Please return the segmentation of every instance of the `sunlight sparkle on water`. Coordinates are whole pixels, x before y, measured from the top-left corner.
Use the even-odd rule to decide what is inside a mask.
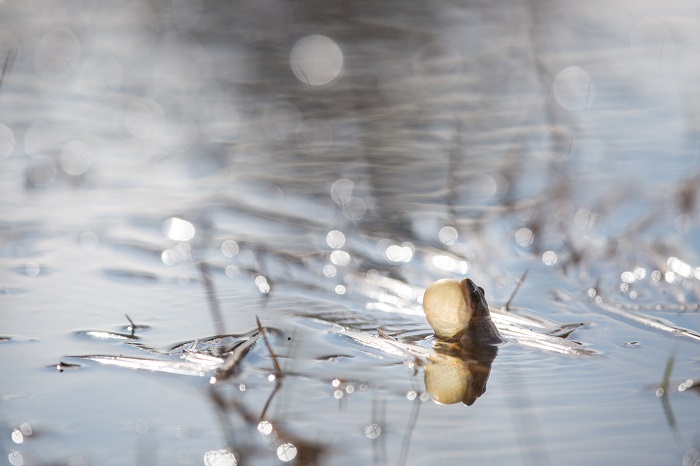
[[[302,120],[301,114],[297,107],[291,103],[287,102],[279,102],[265,108],[263,115],[263,125],[267,135],[271,138],[282,141],[290,139],[296,135],[301,128]]]
[[[84,174],[89,168],[92,158],[92,150],[84,143],[77,140],[72,140],[64,145],[60,157],[60,165],[62,169],[66,174],[76,176]]]
[[[400,245],[394,244],[387,247],[385,251],[385,255],[387,259],[391,262],[410,262],[413,257],[414,252],[415,248],[413,244],[409,242],[406,242]]]
[[[332,230],[327,234],[326,239],[328,246],[334,249],[342,248],[346,242],[345,235],[340,231],[336,230]]]
[[[77,69],[80,61],[81,51],[81,44],[74,34],[69,29],[57,29],[45,33],[41,40],[35,49],[34,58],[34,62],[35,70],[44,77],[54,79],[69,75]]]
[[[668,257],[667,264],[671,269],[674,273],[686,278],[690,277],[694,273],[693,269],[690,265],[683,261],[675,257]],[[698,269],[695,270],[695,275],[698,275]]]
[[[193,224],[186,220],[175,217],[172,217],[165,220],[162,226],[164,234],[169,238],[176,241],[188,241],[195,237],[195,228]]]
[[[271,289],[266,277],[260,275],[255,278],[255,283],[257,286],[260,292],[264,293],[268,293]]]
[[[515,235],[515,239],[518,245],[522,247],[526,247],[533,243],[534,237],[533,233],[530,229],[526,228],[521,228],[516,231]]]
[[[330,192],[332,200],[337,204],[341,206],[344,206],[349,204],[351,200],[354,187],[354,183],[347,179],[339,179],[332,184]]]
[[[273,432],[273,428],[272,424],[268,421],[262,421],[258,424],[257,428],[260,433],[264,435],[269,435]]]
[[[544,264],[550,266],[554,265],[557,261],[557,256],[555,252],[553,251],[545,251],[547,252],[543,253],[542,258]]]
[[[313,119],[304,122],[296,136],[297,145],[303,150],[314,155],[321,155],[328,151],[332,145],[334,137],[332,127],[322,120]]]
[[[236,457],[234,453],[228,450],[222,449],[218,450],[211,450],[204,453],[203,460],[205,466],[235,466],[237,463]]]
[[[138,139],[148,139],[159,135],[164,125],[165,113],[162,106],[154,100],[149,98],[135,99],[126,110],[123,118],[125,127],[132,135]]]
[[[434,255],[431,259],[431,264],[435,267],[441,270],[463,274],[466,274],[469,268],[467,262],[465,261],[458,260],[450,256],[444,255]]]
[[[276,451],[278,458],[284,462],[288,462],[292,460],[296,457],[297,453],[297,448],[291,443],[284,443],[278,447]]]
[[[16,450],[12,450],[8,455],[8,459],[11,465],[14,466],[22,466],[25,464],[24,461],[22,454],[18,451]]]
[[[348,253],[344,251],[337,250],[332,252],[330,257],[331,261],[334,265],[341,266],[346,266],[350,263],[351,257]]]
[[[19,429],[14,429],[11,434],[11,438],[14,443],[19,444],[23,443],[24,439],[24,437],[22,433]]]
[[[381,427],[379,424],[373,423],[373,424],[366,426],[364,430],[365,435],[370,439],[375,439],[379,437],[381,435],[382,431]]]
[[[450,245],[455,243],[459,236],[457,231],[454,227],[450,226],[446,226],[441,228],[438,234],[438,237],[441,242],[447,245]]]
[[[580,67],[573,66],[564,69],[557,75],[554,81],[552,91],[557,102],[564,108],[571,111],[581,111],[591,107],[595,98],[595,85],[590,75]]]
[[[294,75],[302,82],[311,86],[321,86],[329,84],[340,75],[343,65],[343,54],[338,44],[326,36],[318,35],[309,35],[296,42],[290,54],[289,62]]]
[[[633,272],[629,271],[626,271],[621,274],[621,279],[623,283],[633,283],[636,279],[636,278]]]
[[[96,249],[99,244],[99,239],[97,235],[93,232],[88,230],[81,233],[79,239],[81,247],[86,250],[92,250]]]
[[[236,241],[231,240],[227,240],[222,243],[221,247],[221,251],[223,255],[230,258],[238,254],[239,250],[239,246]]]

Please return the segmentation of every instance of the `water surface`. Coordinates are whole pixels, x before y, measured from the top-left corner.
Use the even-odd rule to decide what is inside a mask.
[[[697,191],[698,6],[690,2],[453,4],[449,2],[211,2],[6,2],[1,5],[0,61],[7,62],[0,92],[0,405],[0,463],[5,464],[210,464],[303,462],[323,464],[444,464],[467,461],[485,464],[700,464],[697,417],[698,348],[700,279]],[[566,323],[580,324],[559,345],[583,349],[572,354],[507,335],[490,365],[487,391],[470,406],[437,404],[425,391],[425,359],[366,345],[380,331],[429,351],[434,343],[419,306],[423,289],[437,278],[468,276],[485,289],[490,305],[500,313],[526,270],[528,275],[512,302],[510,315],[535,319],[517,326],[524,331],[546,320],[544,332]],[[195,375],[102,364],[96,357],[175,363],[187,348],[217,353],[221,345],[245,340],[257,330],[256,317],[265,326],[274,357],[259,337],[231,377],[212,384],[213,369]],[[206,340],[217,334],[234,335],[227,340]]]

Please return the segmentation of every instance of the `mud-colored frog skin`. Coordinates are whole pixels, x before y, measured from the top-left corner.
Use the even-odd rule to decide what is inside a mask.
[[[460,341],[468,345],[500,344],[502,339],[490,316],[489,308],[484,296],[484,289],[478,286],[470,279],[466,278],[460,282],[452,279],[441,279],[429,286],[424,295],[423,304],[427,319],[438,338],[450,341]]]

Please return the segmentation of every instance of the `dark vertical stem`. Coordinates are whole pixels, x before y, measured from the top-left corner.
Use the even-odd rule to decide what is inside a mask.
[[[211,277],[210,269],[207,263],[203,260],[196,260],[196,264],[202,278],[206,293],[208,303],[215,329],[217,334],[225,334],[225,327],[215,286]]]
[[[406,431],[403,438],[399,460],[397,463],[400,466],[405,465],[407,458],[413,432],[417,423],[418,417],[419,415],[421,402],[419,393],[417,394],[415,399],[413,405]]]

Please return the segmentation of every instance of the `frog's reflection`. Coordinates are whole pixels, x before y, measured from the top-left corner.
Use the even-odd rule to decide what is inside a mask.
[[[426,390],[433,400],[441,404],[452,404],[461,402],[470,407],[486,390],[486,385],[491,370],[491,366],[498,352],[498,348],[493,345],[466,345],[462,343],[448,342],[437,340],[434,345],[436,353],[430,357],[425,367],[424,379]]]

